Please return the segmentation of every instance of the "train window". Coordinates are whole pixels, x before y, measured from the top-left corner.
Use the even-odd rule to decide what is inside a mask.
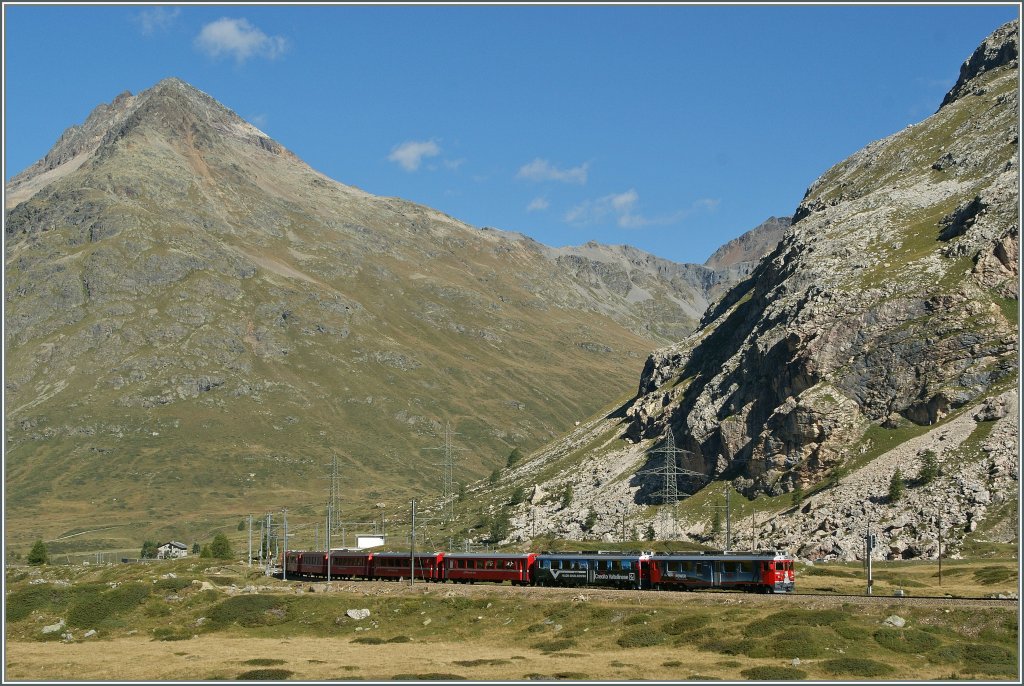
[[[746,574],[752,573],[753,569],[753,562],[749,561],[743,561],[739,563],[740,569],[743,573],[748,573]]]
[[[539,567],[542,569],[550,569],[550,560],[543,559],[545,560],[539,560]]]
[[[515,564],[515,560],[505,560],[505,565],[504,565],[506,569],[514,569],[516,565]]]
[[[621,568],[625,570],[627,570],[631,569],[631,562],[628,560],[623,560],[621,563]]]

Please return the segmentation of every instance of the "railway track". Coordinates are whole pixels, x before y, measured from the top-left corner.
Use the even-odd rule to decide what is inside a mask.
[[[1018,608],[1018,599],[974,598],[939,596],[878,596],[798,593],[790,594],[757,594],[726,591],[645,591],[586,587],[559,587],[515,586],[488,583],[470,584],[430,583],[419,581],[415,583],[387,581],[333,581],[328,583],[321,581],[295,581],[296,586],[315,586],[318,592],[334,592],[357,593],[374,596],[391,595],[433,595],[447,597],[499,596],[584,602],[589,601],[631,601],[640,604],[664,601],[703,605],[728,604],[823,607],[847,604],[907,607],[995,607]]]

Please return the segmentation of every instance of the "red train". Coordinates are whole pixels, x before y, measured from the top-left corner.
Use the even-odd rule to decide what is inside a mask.
[[[682,590],[730,589],[760,593],[792,593],[795,585],[793,558],[777,551],[735,552],[710,551],[659,554],[649,553],[572,552],[552,553],[426,553],[374,552],[362,550],[333,550],[330,554],[330,579],[417,579],[430,582],[474,583],[478,581],[500,583],[507,581],[515,585],[568,586],[600,586],[637,589]],[[285,572],[289,578],[327,578],[328,553],[321,551],[286,551]]]

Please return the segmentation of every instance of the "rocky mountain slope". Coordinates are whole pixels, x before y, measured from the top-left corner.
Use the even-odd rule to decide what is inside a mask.
[[[1001,395],[1018,384],[1019,238],[1018,23],[998,28],[964,64],[958,81],[936,113],[923,122],[870,145],[826,172],[808,189],[782,242],[738,285],[706,312],[697,331],[680,343],[657,351],[647,359],[636,397],[605,418],[591,422],[508,477],[510,483],[537,484],[535,495],[574,489],[571,512],[560,512],[558,499],[539,496],[513,513],[517,537],[538,531],[573,537],[614,534],[630,519],[642,528],[655,521],[665,457],[650,450],[664,447],[669,431],[682,451],[677,467],[694,475],[678,479],[678,489],[696,503],[709,504],[707,483],[729,483],[773,516],[759,540],[815,556],[857,557],[859,549],[854,542],[875,503],[890,519],[894,556],[933,554],[922,491],[913,491],[903,503],[887,501],[888,482],[898,464],[908,478],[917,474],[922,447],[902,442],[916,439],[936,448],[947,475],[926,496],[948,504],[947,523],[959,514],[959,538],[979,524],[988,503],[1016,503],[1017,428],[1015,412],[985,413],[983,404],[1015,405],[1019,399]],[[687,505],[681,529],[698,540],[709,540],[710,511]],[[808,494],[828,488],[827,494],[805,503]],[[784,515],[792,502],[801,509]]]
[[[518,445],[528,449],[552,438],[621,393],[654,343],[675,340],[692,330],[711,297],[734,277],[705,267],[673,264],[627,247],[549,248],[518,234],[469,226],[435,210],[394,198],[377,197],[329,179],[207,95],[175,78],[135,95],[124,93],[66,132],[43,159],[14,178],[6,189],[5,240],[6,462],[8,535],[33,538],[135,524],[124,536],[134,547],[138,528],[158,537],[189,539],[227,517],[286,505],[311,516],[326,499],[328,462],[338,456],[349,509],[358,500],[405,502],[405,494],[438,494],[443,473],[436,451],[444,423],[450,419],[470,452],[461,455],[456,481],[477,479]],[[103,539],[75,538],[74,544],[117,544],[122,528]]]

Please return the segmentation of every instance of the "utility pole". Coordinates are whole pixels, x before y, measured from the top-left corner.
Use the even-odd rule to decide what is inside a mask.
[[[875,538],[871,531],[871,522],[868,518],[867,529],[865,539],[865,544],[867,564],[867,584],[866,595],[872,595],[873,589],[872,562],[872,553],[875,542]]]
[[[288,531],[287,530],[287,510],[283,508],[283,518],[282,525],[284,541],[284,558],[280,558],[282,573],[282,580],[286,580],[286,566],[287,546]]]
[[[731,502],[730,498],[732,489],[727,485],[725,488],[726,502],[726,545],[725,550],[728,551],[731,547]]]
[[[331,578],[331,535],[329,523],[331,518],[331,512],[332,504],[329,502],[327,506],[327,516],[328,524],[325,530],[325,546],[327,558],[327,570],[326,579],[329,584]]]
[[[942,514],[941,504],[938,509],[938,583],[941,588],[942,585],[942,553],[943,537]]]
[[[410,546],[410,585],[414,585],[415,573],[415,527],[416,505],[416,501],[414,498],[411,502],[411,523]]]
[[[251,567],[252,565],[252,516],[251,512],[248,516],[248,566]]]

